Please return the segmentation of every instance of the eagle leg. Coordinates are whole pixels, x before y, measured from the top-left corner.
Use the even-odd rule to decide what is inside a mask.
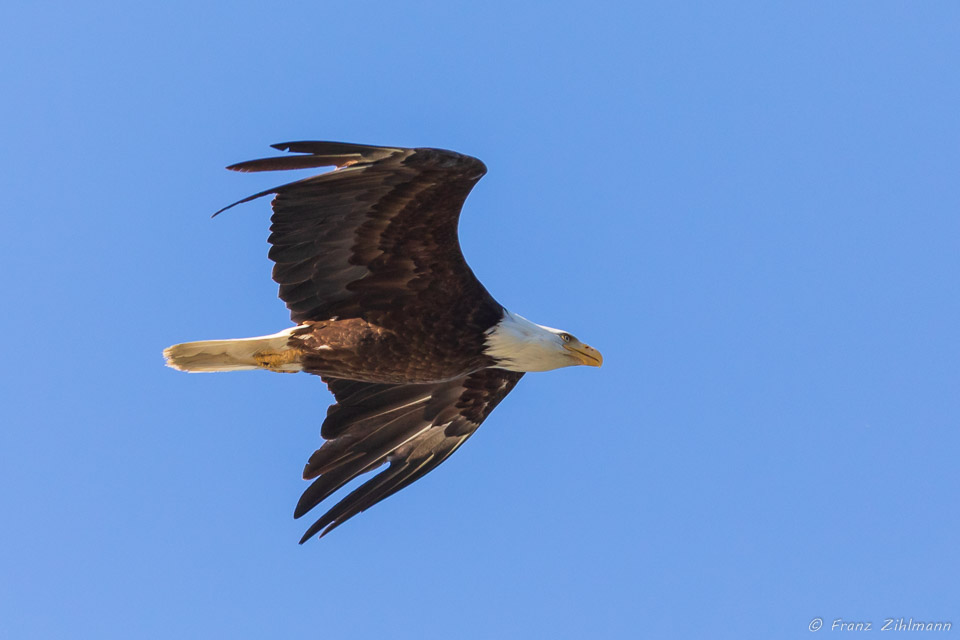
[[[266,350],[260,351],[254,354],[254,359],[259,368],[281,373],[295,373],[301,370],[300,361],[301,352],[296,349],[285,349],[281,350]]]

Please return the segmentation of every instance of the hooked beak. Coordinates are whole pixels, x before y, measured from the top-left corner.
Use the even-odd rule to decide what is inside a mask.
[[[570,352],[571,356],[580,364],[589,366],[600,367],[603,362],[603,357],[599,351],[585,344],[575,341],[563,345],[563,348]]]

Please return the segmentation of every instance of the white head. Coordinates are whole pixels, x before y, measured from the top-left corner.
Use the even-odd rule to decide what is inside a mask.
[[[505,310],[503,319],[487,331],[484,353],[497,361],[497,367],[516,372],[532,372],[545,371],[575,365],[602,366],[602,357],[599,351],[581,342],[566,332],[533,323],[522,317]]]

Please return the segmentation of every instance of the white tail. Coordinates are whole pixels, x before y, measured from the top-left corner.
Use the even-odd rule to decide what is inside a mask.
[[[288,347],[289,337],[297,327],[293,327],[272,335],[241,339],[202,341],[184,343],[171,346],[164,350],[166,365],[182,371],[197,372],[209,372],[250,370],[263,368],[278,371],[296,372],[301,370],[296,351]]]

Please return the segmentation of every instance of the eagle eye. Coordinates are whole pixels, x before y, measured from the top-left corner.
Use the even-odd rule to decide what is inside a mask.
[[[570,334],[566,333],[562,333],[561,332],[560,337],[564,342],[569,342],[572,340],[572,336]]]

